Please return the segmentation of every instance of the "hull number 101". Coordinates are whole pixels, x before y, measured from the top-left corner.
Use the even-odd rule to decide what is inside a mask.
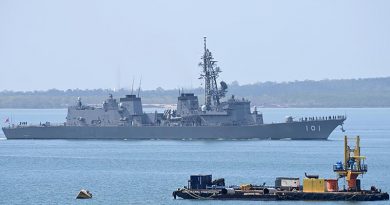
[[[306,130],[307,132],[312,131],[312,132],[316,131],[320,132],[320,128],[321,130],[320,125],[316,126],[317,125],[312,125],[310,126],[306,125]]]

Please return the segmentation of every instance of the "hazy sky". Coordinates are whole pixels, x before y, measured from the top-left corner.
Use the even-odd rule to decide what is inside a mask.
[[[314,1],[271,1],[184,0],[143,1],[53,0],[8,0],[0,0],[0,90],[45,90],[51,88],[63,89],[86,88],[115,88],[119,86],[129,88],[134,77],[137,84],[142,75],[142,89],[154,89],[160,86],[164,88],[188,88],[200,86],[198,63],[203,51],[203,36],[208,36],[208,45],[223,72],[220,77],[229,82],[236,80],[242,84],[269,81],[289,81],[310,79],[315,80],[325,79],[379,77],[390,76],[390,1],[342,1],[338,0]]]

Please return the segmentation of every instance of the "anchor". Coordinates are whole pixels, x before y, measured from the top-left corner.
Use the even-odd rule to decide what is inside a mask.
[[[347,131],[343,128],[343,125],[341,125],[341,131],[343,132]]]

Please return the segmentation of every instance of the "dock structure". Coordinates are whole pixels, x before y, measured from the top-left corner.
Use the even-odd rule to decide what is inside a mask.
[[[317,175],[310,175],[305,173],[305,178],[301,187],[299,178],[285,177],[277,177],[275,181],[275,186],[271,186],[247,184],[243,184],[239,186],[225,186],[224,178],[217,181],[223,181],[223,183],[216,183],[217,180],[212,181],[212,175],[192,175],[186,187],[180,188],[172,193],[174,198],[179,197],[185,199],[208,199],[231,200],[300,200],[323,201],[368,201],[389,200],[389,194],[380,190],[373,186],[368,190],[362,190],[359,176],[367,173],[367,166],[365,163],[366,156],[361,156],[360,147],[360,136],[355,137],[356,145],[353,147],[348,144],[348,137],[344,136],[344,162],[340,161],[333,165],[333,171],[337,173],[337,179],[329,179],[321,178]],[[340,189],[338,185],[339,179],[345,179],[349,187]]]

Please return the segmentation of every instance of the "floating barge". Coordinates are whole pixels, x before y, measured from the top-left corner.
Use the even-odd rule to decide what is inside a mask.
[[[380,190],[373,186],[368,190],[362,190],[358,176],[367,173],[367,166],[364,162],[366,157],[360,155],[360,139],[358,135],[356,138],[356,146],[352,149],[348,144],[348,139],[345,135],[344,144],[344,163],[340,161],[333,165],[333,171],[339,176],[335,179],[327,179],[321,178],[317,175],[306,175],[301,186],[299,178],[281,177],[276,178],[274,186],[243,184],[239,186],[225,186],[225,179],[212,180],[212,175],[192,175],[188,181],[188,185],[173,192],[172,194],[175,199],[178,197],[185,199],[234,200],[262,200],[266,201],[285,200],[337,201],[368,201],[389,200],[389,194]],[[343,179],[348,184],[348,188],[339,189],[338,182]]]

